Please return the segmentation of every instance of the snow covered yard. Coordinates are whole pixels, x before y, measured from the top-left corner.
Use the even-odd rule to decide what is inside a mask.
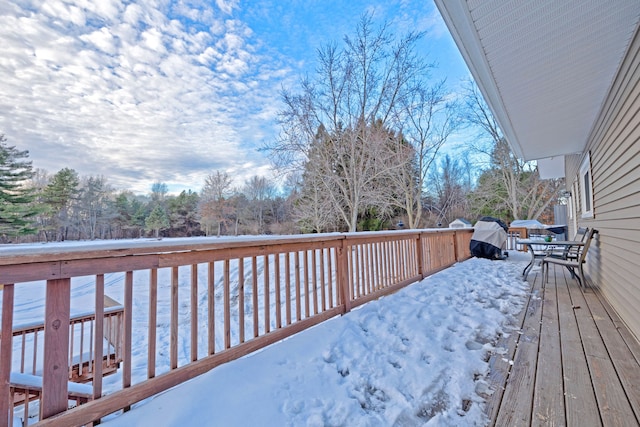
[[[485,425],[488,421],[483,409],[483,396],[490,392],[485,381],[490,354],[504,351],[493,346],[498,336],[513,333],[516,315],[521,311],[529,290],[528,284],[522,281],[521,273],[529,255],[513,253],[507,262],[472,259],[455,265],[391,295],[363,306],[342,317],[335,318],[256,353],[221,366],[189,382],[135,406],[129,413],[104,418],[105,424],[111,426],[153,425],[296,426],[347,426]]]

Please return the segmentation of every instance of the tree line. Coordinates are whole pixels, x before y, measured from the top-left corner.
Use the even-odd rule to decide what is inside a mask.
[[[434,66],[415,51],[424,34],[412,32],[396,38],[387,25],[375,26],[370,15],[362,16],[352,35],[346,35],[341,43],[331,43],[319,49],[316,74],[302,78],[294,87],[282,89],[283,109],[279,112],[280,136],[265,147],[281,180],[277,183],[264,177],[254,176],[241,185],[234,185],[234,178],[223,171],[211,171],[199,192],[189,190],[171,196],[165,183],[155,182],[147,195],[114,189],[103,176],[81,176],[68,167],[53,174],[33,168],[27,153],[9,144],[4,135],[0,136],[0,237],[3,241],[48,241],[213,235],[266,234],[372,230],[445,226],[456,218],[476,219],[487,215],[496,216],[508,222],[514,219],[537,219],[552,223],[550,212],[562,180],[540,180],[536,165],[515,158],[474,82],[467,82],[461,95],[448,91],[444,81],[432,81],[430,74]],[[466,150],[459,156],[442,153],[443,145],[462,130],[467,135]]]
[[[79,176],[74,169],[64,168],[54,174],[38,169],[33,170],[27,153],[9,145],[4,135],[0,135],[0,242],[19,242],[166,237],[279,233],[294,233],[287,215],[289,199],[278,194],[273,183],[262,177],[255,176],[238,188],[232,188],[230,175],[219,171],[208,176],[200,193],[188,189],[177,195],[170,195],[166,184],[158,182],[153,184],[148,194],[135,194],[130,191],[115,189],[104,176]]]

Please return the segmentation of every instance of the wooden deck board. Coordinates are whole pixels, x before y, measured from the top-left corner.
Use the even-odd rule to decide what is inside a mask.
[[[495,422],[503,396],[506,382],[510,372],[517,345],[524,325],[525,316],[528,311],[528,305],[531,300],[529,299],[526,305],[519,316],[512,332],[507,335],[502,335],[494,347],[500,349],[504,349],[504,352],[496,353],[489,361],[490,372],[488,376],[488,381],[491,386],[492,394],[487,397],[487,413],[492,422]]]
[[[590,309],[595,325],[601,336],[604,344],[609,355],[612,366],[616,373],[615,377],[620,383],[628,401],[630,410],[635,412],[631,414],[625,411],[624,415],[626,420],[632,425],[639,425],[638,409],[640,408],[640,373],[638,369],[638,363],[622,336],[619,332],[619,328],[608,315],[601,300],[591,291],[587,289],[584,294],[585,299]],[[621,401],[625,401],[623,396]]]
[[[493,426],[640,426],[640,344],[628,330],[596,288],[582,289],[564,268],[558,266],[550,271],[549,283],[544,284],[540,274],[530,275],[529,280],[532,287],[531,297],[522,315],[522,331],[506,340],[507,355],[495,355],[490,364],[492,371],[488,378],[495,395],[487,399],[486,411]],[[511,369],[506,368],[503,359],[511,355],[513,362]]]
[[[542,309],[542,304],[540,280],[534,282],[528,307],[526,312],[524,324],[522,328],[513,361],[513,365],[510,371],[502,400],[497,416],[496,425],[521,426],[530,425],[531,419],[532,397],[532,391],[535,379]]]
[[[592,385],[595,391],[601,418],[604,426],[638,426],[635,417],[620,381],[617,376],[607,348],[597,327],[588,304],[581,288],[569,286],[571,296],[574,306],[581,306],[574,310],[577,319],[581,337],[591,376]],[[617,333],[612,324],[609,333]],[[587,289],[586,292],[594,292]]]
[[[582,308],[573,304],[569,291],[569,286],[577,286],[572,279],[563,274],[563,270],[558,269],[557,274],[553,275],[550,280],[554,280],[556,284],[561,332],[564,391],[564,401],[567,426],[581,426],[584,420],[590,420],[590,425],[595,426],[601,425],[595,394],[591,385],[591,380],[575,314],[575,310],[581,310]]]
[[[562,358],[561,354],[560,331],[556,290],[555,283],[549,283],[543,290],[542,316],[537,371],[545,374],[536,376],[532,415],[532,425],[539,426],[565,426],[565,421],[564,405],[561,398],[564,394],[563,387]],[[541,276],[535,279],[541,281]]]

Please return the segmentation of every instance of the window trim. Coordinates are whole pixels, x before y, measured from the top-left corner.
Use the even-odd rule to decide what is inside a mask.
[[[574,213],[575,209],[576,189],[575,182],[574,182],[571,187],[571,191],[569,192],[569,196],[567,200],[568,214],[568,218],[570,219],[574,219],[575,215]]]
[[[578,186],[580,190],[581,206],[581,218],[594,218],[593,193],[593,184],[590,157],[590,153],[588,152],[580,167],[579,172]]]

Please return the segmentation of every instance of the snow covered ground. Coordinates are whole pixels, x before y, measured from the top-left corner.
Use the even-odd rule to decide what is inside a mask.
[[[104,424],[110,427],[123,426],[330,426],[482,426],[488,421],[483,411],[483,395],[489,392],[485,379],[489,368],[487,360],[491,353],[505,351],[494,346],[498,336],[516,332],[515,318],[523,307],[528,291],[528,284],[522,281],[521,272],[529,257],[525,254],[512,253],[507,262],[471,258],[391,295],[363,306],[342,317],[335,318],[244,358],[223,365],[191,381],[137,405],[129,413],[106,417]]]

